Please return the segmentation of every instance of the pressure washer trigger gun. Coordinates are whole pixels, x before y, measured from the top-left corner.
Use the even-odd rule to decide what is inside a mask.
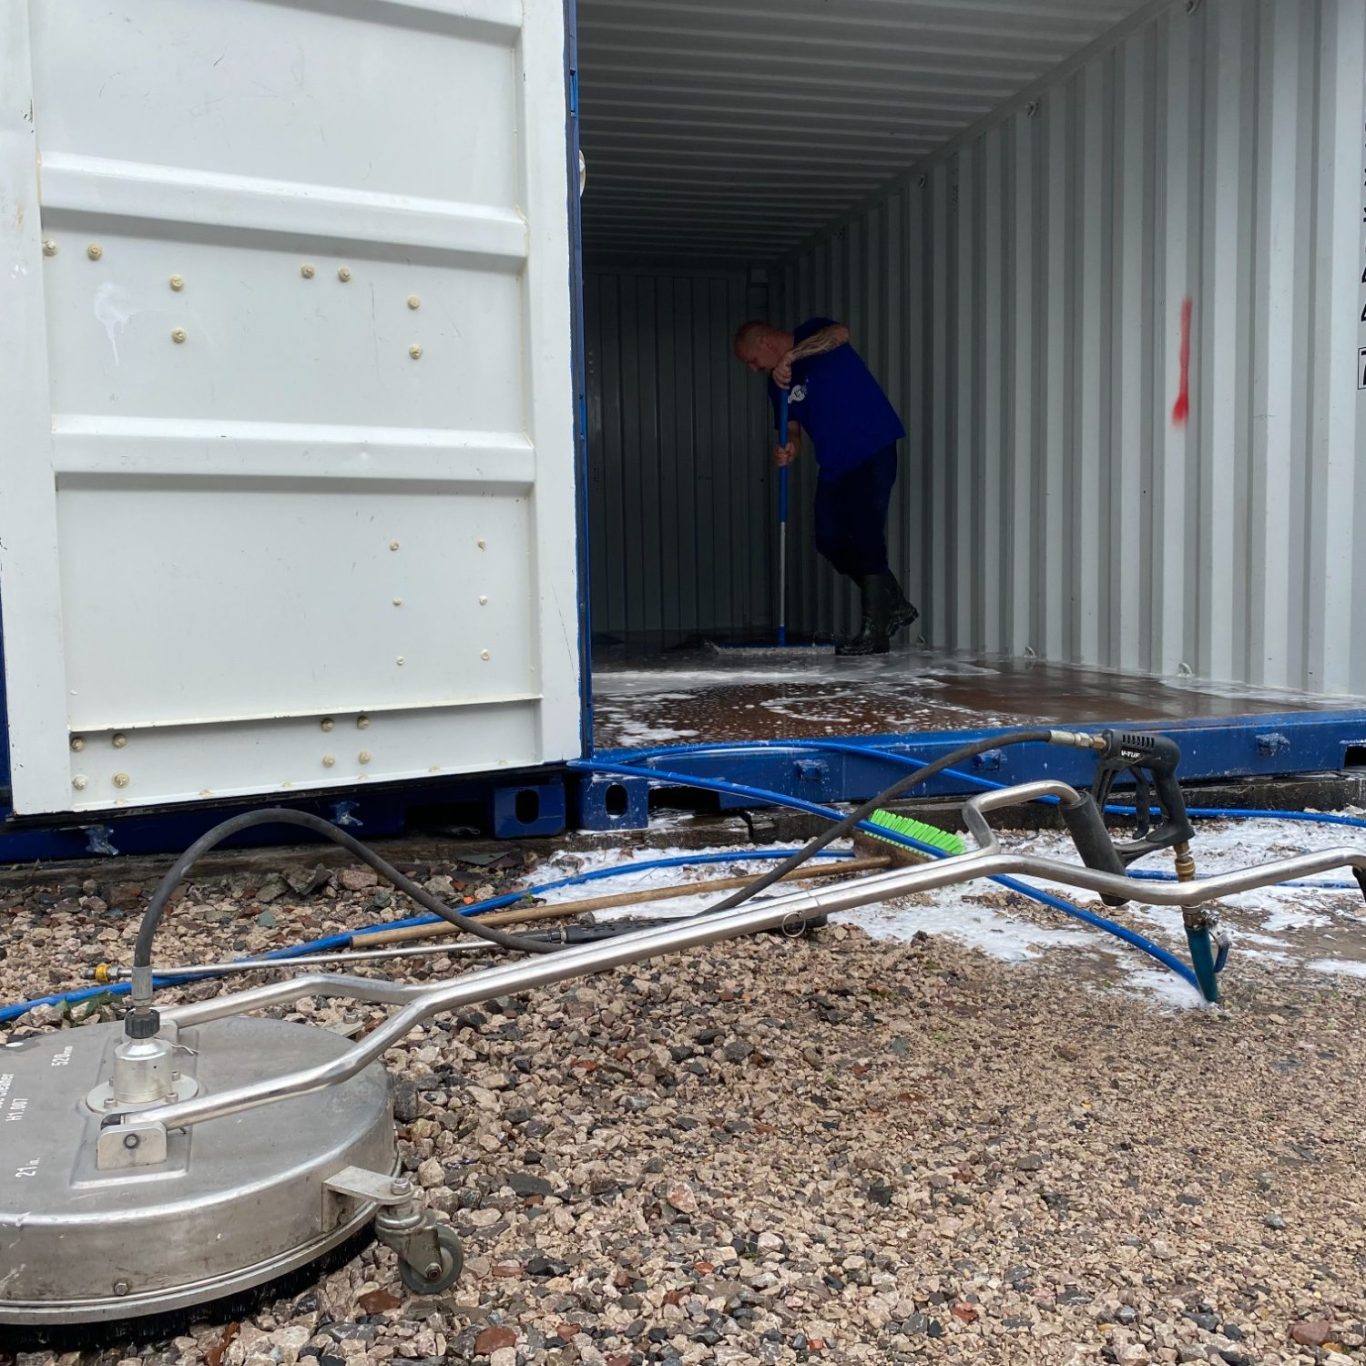
[[[1366,898],[1366,871],[1359,867],[1354,866],[1352,870],[1356,880],[1362,892],[1364,898]]]
[[[1189,857],[1188,845],[1194,834],[1176,773],[1182,756],[1178,745],[1166,736],[1134,732],[1107,730],[1100,733],[1105,748],[1099,750],[1099,762],[1091,793],[1098,809],[1103,813],[1115,781],[1121,774],[1130,773],[1135,785],[1134,839],[1114,844],[1121,861],[1126,866],[1145,854],[1171,847]],[[1160,817],[1154,825],[1154,807]]]

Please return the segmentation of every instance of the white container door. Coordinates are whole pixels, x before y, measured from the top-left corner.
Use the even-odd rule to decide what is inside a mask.
[[[0,567],[15,809],[31,814],[318,788],[537,764],[579,753],[580,724],[563,14],[559,0],[5,0],[0,6]]]

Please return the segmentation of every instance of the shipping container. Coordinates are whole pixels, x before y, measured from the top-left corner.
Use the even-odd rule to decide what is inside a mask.
[[[1205,0],[1201,3],[894,3],[705,5],[584,0],[579,10],[587,191],[583,199],[593,536],[593,622],[627,664],[598,647],[598,739],[606,745],[919,732],[918,754],[933,752],[933,733],[1044,719],[1068,725],[1123,718],[1180,727],[1203,773],[1357,767],[1366,675],[1366,566],[1352,532],[1366,503],[1365,7],[1335,0]],[[761,383],[732,363],[728,389],[719,387],[735,323],[756,316],[788,326],[816,315],[842,320],[907,425],[888,531],[892,565],[921,611],[918,642],[881,664],[850,661],[764,689],[721,687],[685,651],[643,667],[629,641],[725,639],[740,604],[751,634],[772,639],[777,609],[768,408]],[[858,594],[812,551],[813,461],[799,457],[787,619],[799,632],[832,635],[858,627]],[[728,500],[706,474],[733,470]]]
[[[209,0],[40,6],[0,7],[0,574],[8,805],[0,857],[171,845],[224,803],[296,800],[379,834],[415,809],[479,808],[501,834],[641,821],[646,782],[565,772],[593,747],[706,777],[722,762],[676,742],[870,739],[930,758],[954,737],[1036,719],[1074,726],[1150,721],[1183,731],[1191,777],[1340,770],[1366,764],[1365,556],[1352,531],[1366,498],[1366,9],[1356,0],[746,0],[375,0],[372,4]],[[726,671],[704,642],[771,638],[779,618],[771,416],[763,385],[730,355],[741,320],[841,319],[906,423],[890,528],[891,559],[922,617],[885,659]],[[795,631],[823,637],[855,627],[856,597],[811,550],[812,460],[797,461],[785,615]],[[872,789],[876,766],[855,754],[797,761],[755,749],[727,756],[724,775],[827,801]],[[1023,777],[1031,761],[1002,757],[999,777]]]
[[[561,0],[475,0],[471,4],[279,5],[240,0],[140,0],[134,5],[5,5],[0,13],[4,309],[0,316],[0,406],[5,416],[0,515],[8,744],[13,807],[21,815],[172,805],[542,766],[582,751],[565,37]]]

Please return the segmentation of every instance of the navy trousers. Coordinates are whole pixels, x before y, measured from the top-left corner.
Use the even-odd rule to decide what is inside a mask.
[[[838,572],[856,579],[889,571],[886,537],[886,525],[891,493],[897,475],[897,452],[895,444],[888,446],[849,471],[834,478],[822,473],[818,479],[814,503],[814,538],[816,549]]]

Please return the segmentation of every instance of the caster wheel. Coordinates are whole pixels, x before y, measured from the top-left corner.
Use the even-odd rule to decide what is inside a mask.
[[[463,1249],[459,1237],[447,1226],[437,1226],[435,1233],[439,1251],[440,1263],[438,1274],[429,1277],[425,1272],[434,1268],[420,1268],[411,1266],[407,1261],[400,1260],[399,1269],[402,1282],[413,1293],[426,1295],[437,1294],[449,1288],[459,1277],[463,1269]]]

